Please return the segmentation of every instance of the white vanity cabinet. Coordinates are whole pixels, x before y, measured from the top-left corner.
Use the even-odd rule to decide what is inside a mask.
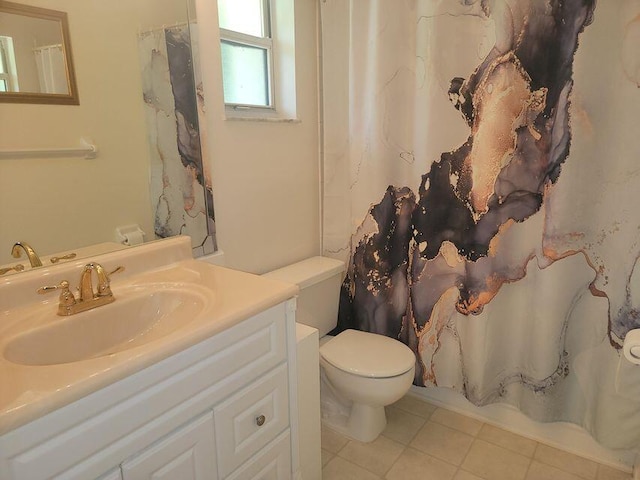
[[[122,480],[193,480],[215,478],[212,474],[216,470],[215,457],[211,452],[215,452],[214,429],[213,416],[211,412],[207,412],[156,443],[130,459],[121,464]]]
[[[0,480],[76,479],[125,480],[180,480],[265,479],[283,480],[296,477],[298,468],[297,449],[297,412],[295,378],[295,300],[291,299],[268,309],[176,354],[1,436],[0,441]]]

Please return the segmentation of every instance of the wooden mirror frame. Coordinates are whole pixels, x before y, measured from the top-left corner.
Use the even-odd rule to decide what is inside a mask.
[[[66,12],[58,11],[0,0],[0,13],[7,13],[60,22],[63,44],[68,90],[69,94],[56,94],[33,92],[0,92],[0,103],[19,103],[42,104],[75,105],[79,105],[79,98],[74,67],[72,59],[70,35],[67,14]]]

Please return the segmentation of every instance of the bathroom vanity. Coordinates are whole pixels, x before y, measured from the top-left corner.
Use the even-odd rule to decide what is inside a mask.
[[[188,315],[173,323],[162,317],[126,333],[126,340],[105,330],[94,332],[110,346],[88,338],[84,351],[68,344],[63,351],[37,343],[41,337],[55,339],[67,321],[72,339],[85,312],[69,317],[50,318],[34,312],[56,308],[57,298],[49,298],[33,306],[34,286],[45,277],[48,283],[74,279],[85,262],[53,268],[46,276],[30,271],[0,285],[0,298],[3,310],[0,320],[0,474],[2,480],[73,479],[209,479],[294,478],[298,475],[296,375],[295,366],[295,286],[206,264],[191,259],[189,239],[176,238],[91,259],[110,268],[124,264],[125,273],[110,284],[117,301],[99,308],[106,323],[114,321],[106,314],[111,306],[119,317],[154,315],[161,317]],[[42,347],[40,352],[16,351],[23,346]],[[34,335],[49,327],[50,335]],[[109,330],[123,329],[116,321]],[[136,301],[141,295],[147,303]]]

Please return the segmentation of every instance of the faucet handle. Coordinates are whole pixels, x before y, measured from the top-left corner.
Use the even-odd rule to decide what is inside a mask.
[[[110,278],[110,276],[114,274],[123,272],[125,269],[125,267],[123,266],[118,266],[112,271],[107,273],[107,277]]]
[[[8,272],[13,271],[20,272],[24,270],[25,268],[23,264],[17,264],[11,267],[1,268],[0,269],[0,275],[4,275]]]
[[[38,288],[36,292],[39,294],[45,294],[60,289],[68,289],[69,287],[69,282],[65,280],[63,280],[59,285],[47,286],[43,286]]]
[[[72,306],[76,304],[76,299],[72,292],[70,291],[69,286],[69,282],[65,280],[62,280],[59,285],[49,286],[44,286],[37,289],[37,294],[44,294],[52,292],[52,291],[61,290],[59,299],[60,301],[60,308]]]
[[[78,255],[75,253],[70,253],[63,256],[58,257],[56,256],[50,258],[50,262],[53,264],[57,263],[62,260],[66,260],[73,259]]]
[[[121,272],[125,270],[125,266],[117,266],[113,271],[109,272],[104,272],[106,278],[106,282],[99,282],[97,289],[97,295],[99,297],[112,295],[110,285],[111,275]]]

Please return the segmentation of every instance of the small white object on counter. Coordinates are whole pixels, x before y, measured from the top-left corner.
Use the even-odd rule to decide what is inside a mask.
[[[130,246],[139,245],[144,243],[145,232],[141,229],[139,225],[135,224],[133,225],[121,226],[116,228],[116,241],[124,245]]]

